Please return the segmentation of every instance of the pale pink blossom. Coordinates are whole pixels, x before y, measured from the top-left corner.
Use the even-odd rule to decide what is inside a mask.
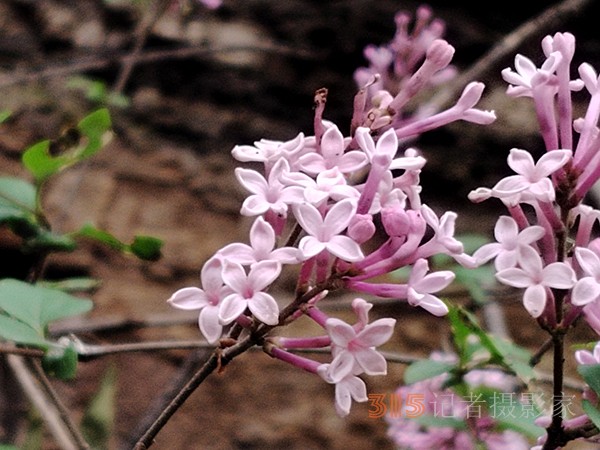
[[[428,257],[435,253],[455,254],[459,254],[463,253],[463,244],[454,238],[455,224],[457,214],[451,211],[447,211],[439,218],[431,208],[426,205],[422,205],[420,212],[428,225],[433,229],[434,237],[426,244],[419,249],[418,257]]]
[[[255,216],[271,211],[280,216],[286,217],[289,205],[303,201],[303,189],[299,186],[287,186],[280,181],[282,174],[289,171],[289,164],[286,159],[280,158],[275,164],[269,174],[268,179],[266,179],[258,172],[254,170],[236,167],[235,171],[236,179],[252,194],[244,200],[241,210],[241,214],[248,216]]]
[[[513,197],[513,201],[518,202],[519,200],[526,201],[533,199],[544,202],[552,202],[555,198],[555,192],[552,182],[549,177],[565,165],[571,158],[571,150],[553,150],[546,153],[535,163],[530,153],[524,150],[514,148],[511,150],[508,158],[508,165],[518,174],[501,179],[492,189],[494,196],[500,198]]]
[[[478,265],[483,264],[495,257],[495,267],[497,271],[516,266],[522,258],[522,249],[528,247],[543,237],[545,232],[543,227],[536,225],[528,227],[519,232],[517,224],[513,218],[509,216],[501,216],[497,222],[494,231],[494,236],[498,242],[486,244],[479,248],[473,255]]]
[[[576,280],[575,274],[572,268],[567,264],[563,262],[554,262],[544,267],[542,260],[538,253],[531,248],[524,248],[522,255],[523,257],[520,262],[521,268],[508,268],[496,273],[496,278],[504,284],[518,288],[525,288],[523,303],[528,312],[535,318],[539,317],[545,309],[548,295],[547,288],[570,289],[575,284]]]
[[[408,284],[407,299],[410,304],[414,306],[419,306],[436,316],[442,316],[448,313],[448,308],[443,301],[432,294],[440,291],[445,288],[453,281],[455,277],[454,273],[447,271],[440,271],[428,274],[429,266],[426,259],[419,259],[414,264],[409,277]]]
[[[348,184],[346,179],[337,166],[320,172],[315,179],[301,172],[290,172],[283,175],[281,181],[290,185],[300,186],[304,188],[304,197],[306,201],[316,206],[323,204],[330,198],[335,201],[338,201],[345,198],[357,198],[361,195],[356,188]]]
[[[298,249],[291,247],[287,247],[275,248],[276,241],[275,236],[275,231],[271,225],[260,215],[254,222],[250,231],[250,245],[236,242],[227,245],[217,252],[219,256],[233,262],[237,262],[244,265],[249,265],[268,260],[278,261],[283,264],[294,264],[298,262]]]
[[[596,365],[600,364],[600,342],[597,342],[594,347],[593,351],[579,350],[575,351],[575,358],[578,364],[585,365]]]
[[[318,367],[317,372],[328,384],[335,384],[335,406],[337,414],[341,417],[347,416],[350,411],[352,400],[359,402],[364,402],[368,400],[366,386],[363,380],[354,374],[350,373],[336,383],[330,375],[330,364],[323,364]]]
[[[332,206],[326,214],[324,218],[316,207],[308,203],[296,205],[294,209],[295,216],[301,226],[309,234],[301,239],[298,247],[304,259],[313,257],[325,250],[334,255],[346,261],[352,262],[362,260],[364,256],[358,244],[348,236],[340,234],[347,228],[356,211],[355,203],[349,199],[344,199]]]
[[[222,277],[222,264],[218,257],[211,257],[203,266],[201,272],[201,281],[202,289],[195,287],[189,287],[181,289],[175,292],[167,301],[173,307],[184,310],[200,310],[198,322],[200,330],[209,343],[215,344],[222,335],[222,327],[218,317],[221,302],[227,296],[232,293],[231,287],[224,285]]]
[[[264,291],[279,275],[281,271],[281,266],[277,261],[268,260],[258,262],[251,267],[248,274],[240,263],[225,261],[222,276],[225,283],[233,291],[222,300],[219,310],[219,319],[224,325],[232,322],[248,308],[257,319],[268,325],[276,325],[278,321],[279,309],[278,304],[272,296]]]
[[[299,133],[294,139],[286,142],[263,139],[254,143],[254,146],[248,145],[236,145],[232,151],[232,156],[237,160],[243,162],[261,162],[265,163],[265,167],[269,173],[271,167],[282,157],[286,159],[290,164],[297,159],[304,149],[305,139],[303,133]]]
[[[331,124],[323,134],[320,144],[321,153],[313,152],[307,153],[301,156],[298,161],[300,168],[307,173],[312,174],[317,174],[323,171],[337,167],[343,173],[353,172],[365,166],[368,162],[365,154],[361,151],[356,150],[345,152],[349,139],[345,139],[335,124]]]
[[[579,247],[575,249],[575,256],[579,264],[585,275],[578,280],[573,288],[571,300],[572,304],[579,306],[583,306],[595,301],[600,297],[600,259],[598,255],[590,249]]]
[[[387,342],[393,333],[396,320],[389,318],[383,318],[366,325],[361,325],[358,331],[353,327],[337,318],[329,318],[326,322],[326,329],[331,339],[333,359],[329,369],[329,375],[334,382],[338,382],[350,373],[359,371],[371,375],[385,375],[387,371],[387,364],[385,359],[375,348]]]

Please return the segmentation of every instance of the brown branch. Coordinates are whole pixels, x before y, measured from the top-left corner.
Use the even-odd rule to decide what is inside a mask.
[[[113,87],[113,92],[118,94],[122,93],[128,80],[139,57],[150,33],[156,22],[164,12],[169,4],[171,0],[156,0],[151,3],[149,12],[143,16],[136,29],[134,34],[135,38],[134,46],[127,59],[123,61],[122,66]]]
[[[261,44],[259,45],[246,45],[215,47],[184,47],[176,49],[146,51],[134,56],[127,54],[119,54],[89,58],[62,64],[54,62],[36,70],[6,74],[0,77],[0,89],[17,84],[38,81],[42,79],[68,76],[92,70],[100,70],[118,64],[122,64],[133,59],[137,64],[158,62],[167,60],[184,59],[192,57],[200,57],[220,53],[253,52],[291,56],[302,59],[313,59],[317,56],[302,49],[274,44]]]
[[[448,106],[469,82],[480,78],[491,70],[496,69],[496,65],[499,61],[516,52],[523,43],[537,35],[547,32],[578,13],[582,13],[587,6],[592,3],[592,0],[564,0],[558,4],[551,6],[535,17],[524,23],[502,39],[478,60],[449,84],[446,89],[441,90],[431,101],[431,106],[438,110]]]
[[[78,433],[73,434],[70,425],[64,421],[64,417],[58,410],[56,405],[41,386],[25,363],[21,356],[13,355],[7,355],[6,360],[16,379],[25,394],[40,413],[50,432],[62,450],[81,450],[90,448],[84,443],[82,446],[79,441]]]

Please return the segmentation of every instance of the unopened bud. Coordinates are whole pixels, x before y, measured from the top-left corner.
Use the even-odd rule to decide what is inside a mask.
[[[410,230],[410,226],[411,222],[409,217],[405,210],[399,207],[385,207],[381,212],[382,223],[388,236],[405,236]]]
[[[446,41],[442,39],[435,39],[431,44],[427,50],[426,55],[426,59],[432,64],[439,70],[444,68],[449,65],[453,57],[455,50],[453,46]]]
[[[361,244],[367,241],[375,234],[376,228],[373,222],[371,214],[356,214],[352,219],[348,227],[347,233],[349,237],[359,244]]]

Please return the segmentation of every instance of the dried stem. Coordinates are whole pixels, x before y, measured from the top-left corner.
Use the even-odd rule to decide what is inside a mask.
[[[431,101],[431,105],[438,109],[442,109],[455,99],[467,83],[480,78],[491,70],[495,70],[497,62],[516,52],[519,46],[536,35],[552,29],[562,23],[570,17],[582,13],[587,6],[593,2],[590,0],[566,0],[551,6],[535,17],[524,23],[513,31],[505,36],[484,55],[448,85],[446,89],[440,91]]]
[[[46,389],[40,386],[39,381],[32,373],[21,356],[13,355],[7,355],[6,359],[9,366],[15,375],[15,378],[33,405],[37,408],[44,420],[50,432],[53,436],[60,448],[64,450],[81,450],[90,448],[77,431],[70,422],[59,410],[54,400],[49,397]]]

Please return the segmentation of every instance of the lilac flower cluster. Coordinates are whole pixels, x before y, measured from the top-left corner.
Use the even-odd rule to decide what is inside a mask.
[[[524,307],[543,329],[552,333],[565,333],[580,317],[584,317],[591,329],[600,335],[600,241],[597,235],[597,223],[600,219],[600,211],[583,203],[592,188],[600,178],[600,135],[598,124],[600,113],[600,78],[591,65],[585,62],[578,67],[579,79],[571,79],[571,63],[575,50],[575,37],[569,33],[557,33],[542,39],[542,47],[545,59],[539,68],[526,56],[516,55],[515,70],[508,68],[502,71],[503,78],[509,83],[508,96],[530,98],[533,102],[545,148],[543,155],[536,161],[531,153],[522,149],[511,149],[507,163],[516,174],[500,180],[493,188],[480,188],[470,192],[470,199],[475,202],[497,197],[506,207],[510,215],[498,218],[494,232],[497,242],[484,245],[472,255],[477,266],[494,259],[497,279],[503,284],[522,289]],[[590,98],[583,117],[575,118],[571,92],[585,89]],[[591,422],[586,414],[561,422],[566,434]],[[581,350],[574,355],[580,364],[600,364],[597,346],[594,354]],[[539,423],[550,427],[551,419],[543,418]],[[544,435],[539,441],[539,449],[546,440]],[[593,395],[595,405],[598,399]]]
[[[546,327],[553,328],[559,324],[567,329],[582,313],[596,332],[600,332],[597,319],[600,314],[600,244],[594,237],[594,226],[600,217],[600,211],[582,203],[590,189],[600,177],[600,138],[597,125],[600,112],[598,75],[587,62],[579,66],[580,79],[570,79],[570,66],[575,50],[575,37],[568,33],[558,33],[543,39],[542,46],[546,59],[539,68],[529,59],[519,54],[515,59],[515,70],[506,69],[501,73],[509,85],[507,95],[518,97],[530,97],[533,101],[546,151],[536,163],[530,152],[522,149],[511,149],[507,162],[516,174],[500,180],[492,189],[480,188],[470,193],[470,200],[477,202],[493,197],[502,200],[511,216],[500,216],[494,231],[497,243],[487,244],[473,254],[477,264],[482,264],[494,258],[498,281],[507,285],[524,289],[523,303],[528,312]],[[574,119],[571,92],[585,87],[592,98],[584,117]],[[559,312],[556,307],[556,296],[561,296]]]
[[[199,310],[199,328],[209,343],[218,343],[225,328],[235,323],[252,336],[262,336],[259,342],[270,355],[319,375],[327,382],[335,385],[337,412],[342,415],[348,414],[352,400],[367,401],[366,388],[359,376],[386,374],[386,361],[376,349],[392,336],[395,320],[386,318],[367,323],[370,304],[359,297],[352,304],[359,321],[352,326],[321,311],[318,304],[330,291],[339,289],[386,298],[403,299],[438,316],[446,314],[449,308],[435,294],[450,284],[455,276],[451,271],[429,272],[428,257],[445,253],[460,262],[471,261],[460,242],[454,238],[455,212],[446,212],[438,216],[434,210],[421,202],[419,175],[426,161],[415,148],[406,148],[406,140],[429,130],[460,120],[482,124],[494,121],[495,113],[475,108],[485,86],[481,83],[469,83],[454,106],[439,113],[414,115],[408,120],[404,107],[422,89],[446,72],[454,52],[452,46],[437,36],[438,23],[424,24],[424,10],[420,10],[417,26],[410,40],[400,31],[395,44],[399,52],[394,64],[402,79],[393,92],[380,89],[377,95],[391,99],[384,107],[366,93],[382,75],[373,72],[355,97],[350,136],[345,136],[337,125],[323,118],[327,91],[319,89],[315,96],[314,135],[300,134],[288,141],[261,140],[251,145],[238,145],[231,152],[235,159],[262,169],[239,167],[235,169],[236,178],[248,194],[241,207],[241,215],[255,218],[250,231],[249,244],[233,243],[224,247],[206,262],[201,271],[201,287],[186,287],[175,292],[168,301],[174,307],[187,310]],[[272,329],[305,315],[324,328],[324,336],[298,338],[273,338],[266,335]],[[296,299],[283,309],[268,291],[287,264],[297,267]],[[324,364],[288,352],[299,347],[330,347],[332,362]],[[412,268],[407,283],[371,282],[402,267]],[[399,29],[406,30],[406,16],[398,16]]]
[[[530,448],[527,439],[515,431],[499,429],[497,418],[505,413],[501,406],[486,403],[482,398],[482,394],[476,392],[492,391],[503,393],[514,392],[516,383],[515,378],[497,370],[473,370],[464,375],[463,380],[471,398],[464,398],[446,385],[450,375],[444,374],[401,387],[397,390],[396,395],[400,398],[407,398],[411,395],[419,395],[419,404],[423,406],[423,412],[416,418],[410,417],[409,411],[394,411],[385,417],[389,425],[388,434],[399,449],[421,450],[439,449],[444,450],[474,450],[480,448],[491,450],[526,450]],[[456,359],[453,355],[435,353],[430,356],[432,360],[452,361]],[[422,419],[427,417],[437,419],[437,423],[428,427]],[[508,411],[516,410],[518,400],[512,399]],[[498,394],[497,398],[502,399],[503,394]]]

